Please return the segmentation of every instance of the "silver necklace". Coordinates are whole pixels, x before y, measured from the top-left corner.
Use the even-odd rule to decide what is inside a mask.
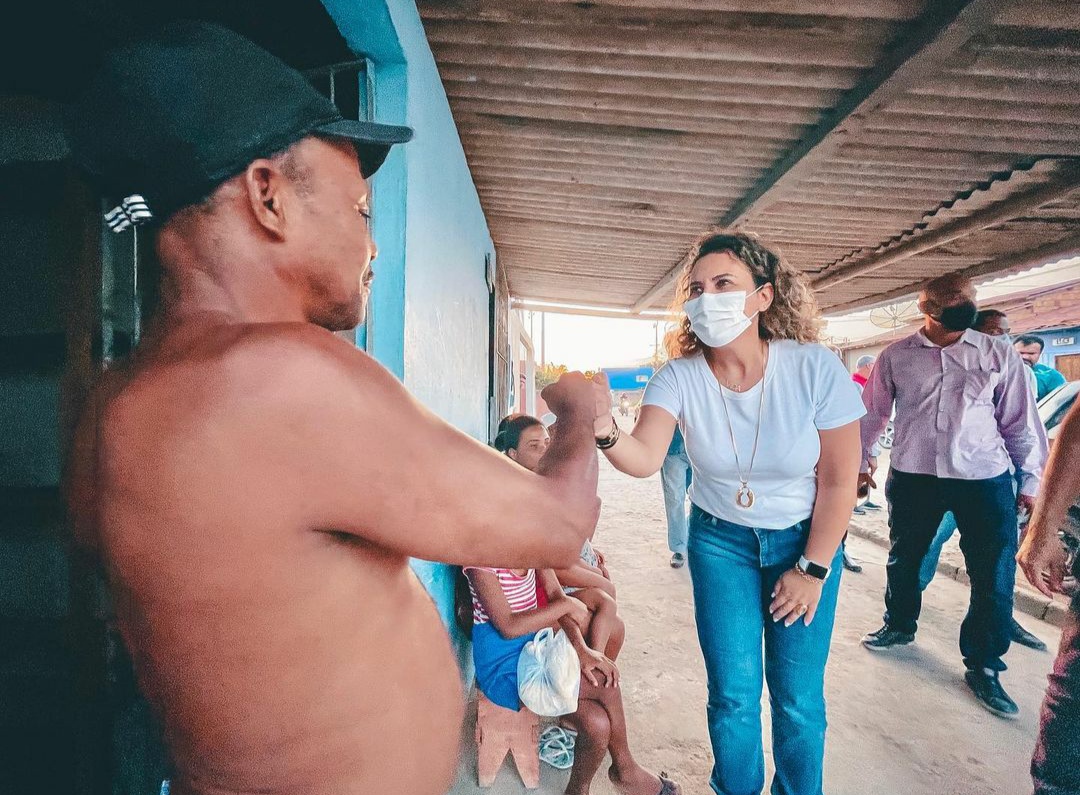
[[[753,489],[748,485],[756,458],[765,401],[765,371],[767,366],[769,351],[767,342],[763,358],[761,386],[761,392],[753,447],[748,471],[744,477],[739,457],[729,409],[722,388],[720,389],[721,397],[724,409],[740,484],[735,496],[735,504],[742,509],[749,509],[755,504],[755,495]]]

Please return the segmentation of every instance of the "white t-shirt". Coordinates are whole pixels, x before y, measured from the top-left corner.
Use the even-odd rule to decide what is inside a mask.
[[[819,431],[837,428],[859,419],[865,412],[858,390],[838,356],[822,345],[780,340],[772,341],[764,380],[742,394],[721,387],[702,354],[669,361],[650,379],[642,404],[660,407],[676,418],[682,430],[693,475],[690,493],[692,502],[713,515],[741,525],[767,529],[785,529],[811,516],[816,494],[816,468],[820,454]],[[748,472],[763,387],[765,394],[757,456],[748,482],[756,497],[753,506],[744,510],[734,502],[740,485],[723,399],[727,402],[743,474]]]

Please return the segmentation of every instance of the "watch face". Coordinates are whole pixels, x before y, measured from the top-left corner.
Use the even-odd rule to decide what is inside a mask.
[[[827,578],[830,570],[827,568],[803,558],[800,562],[800,568],[807,574],[818,579],[823,580]]]

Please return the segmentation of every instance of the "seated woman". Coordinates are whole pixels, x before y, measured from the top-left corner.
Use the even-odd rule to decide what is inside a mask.
[[[625,639],[625,626],[617,613],[616,592],[601,555],[593,547],[588,539],[583,545],[579,562],[570,568],[555,570],[555,576],[565,593],[572,595],[588,608],[591,618],[583,630],[588,646],[613,660],[617,659]],[[509,415],[500,422],[495,447],[512,459],[531,471],[535,471],[549,443],[548,433],[540,421],[528,415]],[[542,587],[539,591],[541,605],[547,602]]]
[[[473,636],[478,686],[489,699],[506,707],[512,697],[517,709],[516,661],[522,647],[538,630],[557,620],[572,642],[581,660],[582,678],[578,711],[567,719],[578,731],[574,763],[566,791],[567,795],[588,795],[592,779],[609,752],[613,761],[608,776],[622,795],[679,795],[681,788],[669,779],[649,773],[637,763],[630,752],[617,668],[607,656],[586,644],[582,630],[592,620],[582,602],[564,593],[552,571],[531,572],[525,570],[499,575],[507,570],[465,568],[474,600],[474,623]],[[537,418],[521,415],[503,420],[495,445],[509,457],[530,470],[536,470],[549,442],[547,431]],[[535,584],[538,579],[549,604],[545,607],[537,607]],[[489,689],[506,699],[500,704]],[[524,639],[515,635],[519,632],[527,633]],[[512,666],[505,661],[512,657]]]

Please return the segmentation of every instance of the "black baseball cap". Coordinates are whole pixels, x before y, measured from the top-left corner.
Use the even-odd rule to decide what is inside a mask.
[[[111,199],[141,198],[158,223],[184,207],[202,200],[224,181],[242,172],[254,160],[277,152],[310,135],[350,140],[356,145],[364,177],[369,177],[381,166],[392,145],[412,139],[411,128],[344,119],[334,104],[320,93],[300,73],[244,37],[217,24],[200,21],[173,22],[148,35],[112,49],[80,98],[67,109],[66,119],[73,160],[96,188]]]

